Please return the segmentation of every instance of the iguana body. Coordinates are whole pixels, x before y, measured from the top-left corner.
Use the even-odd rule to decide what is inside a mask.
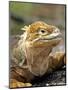
[[[17,45],[13,50],[12,61],[14,64],[11,65],[10,70],[10,88],[22,87],[31,86],[31,84],[29,82],[36,76],[41,76],[47,73],[49,73],[59,68],[63,65],[64,65],[64,53],[62,52],[57,52],[53,55],[51,54],[53,47],[55,47],[61,40],[60,34],[61,35],[60,31],[57,27],[50,25],[47,24],[43,22],[39,21],[38,21],[34,23],[28,26],[29,27],[25,26],[23,29],[25,30],[25,32],[22,36],[21,34],[21,39],[19,41]]]

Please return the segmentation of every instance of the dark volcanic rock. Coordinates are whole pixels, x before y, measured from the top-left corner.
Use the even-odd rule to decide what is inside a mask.
[[[57,86],[62,85],[66,85],[66,67],[65,66],[61,68],[61,69],[54,72],[46,76],[47,75],[45,75],[41,77],[34,77],[36,78],[32,81],[33,87],[39,87],[50,86],[54,86],[59,85]]]

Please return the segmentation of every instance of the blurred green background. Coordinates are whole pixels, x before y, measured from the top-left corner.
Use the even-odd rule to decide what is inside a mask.
[[[9,12],[10,26],[10,31],[11,35],[16,35],[21,34],[24,32],[20,30],[24,25],[28,25],[34,22],[34,21],[38,21],[38,20],[46,22],[46,23],[54,25],[59,27],[61,31],[62,30],[65,30],[65,5],[50,4],[46,4],[34,3],[22,2],[10,1],[9,4]]]

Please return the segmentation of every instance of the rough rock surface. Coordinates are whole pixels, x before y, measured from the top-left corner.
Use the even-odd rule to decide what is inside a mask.
[[[61,69],[54,72],[46,76],[47,75],[45,75],[41,77],[37,77],[32,81],[33,87],[40,87],[51,86],[55,86],[66,85],[66,67],[64,65]]]

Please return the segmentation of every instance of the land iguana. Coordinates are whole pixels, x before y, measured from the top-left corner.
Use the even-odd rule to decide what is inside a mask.
[[[24,87],[28,87],[33,85],[30,83],[32,79],[36,76],[41,76],[47,73],[50,73],[54,71],[59,68],[65,64],[65,53],[61,51],[59,52],[55,52],[54,54],[50,54],[52,53],[52,49],[57,45],[58,45],[61,40],[62,40],[60,30],[56,27],[52,25],[49,25],[41,21],[37,21],[28,26],[23,26],[25,27],[21,29],[25,31],[20,37],[20,39],[15,47],[14,47],[11,57],[12,58],[10,62],[10,82],[9,80],[10,86],[9,84],[10,88]]]

